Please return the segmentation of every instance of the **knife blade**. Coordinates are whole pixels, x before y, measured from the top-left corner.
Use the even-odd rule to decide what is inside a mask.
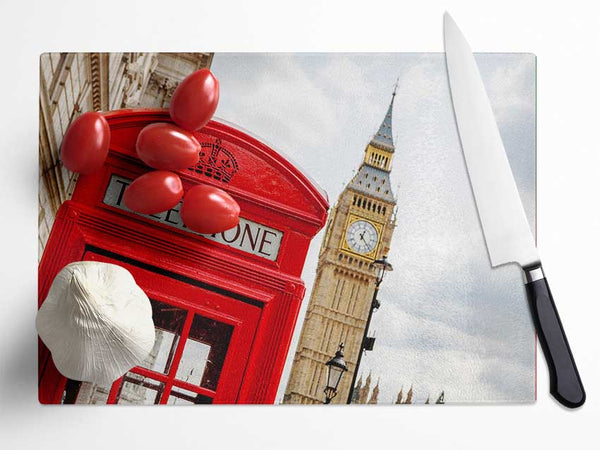
[[[540,258],[524,210],[489,99],[469,44],[450,15],[444,14],[444,35],[447,71],[452,101],[463,153],[490,261],[492,267],[515,262],[523,269],[525,286],[532,316],[542,349],[548,364],[551,394],[562,404],[571,408],[581,406],[585,401],[586,395],[569,345],[541,264]]]

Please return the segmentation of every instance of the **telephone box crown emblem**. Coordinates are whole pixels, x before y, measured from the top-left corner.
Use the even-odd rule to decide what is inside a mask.
[[[221,140],[218,139],[214,142],[205,142],[201,143],[201,150],[199,156],[199,161],[193,169],[196,173],[204,175],[226,183],[230,182],[232,178],[239,169],[236,159],[230,151],[221,145]]]

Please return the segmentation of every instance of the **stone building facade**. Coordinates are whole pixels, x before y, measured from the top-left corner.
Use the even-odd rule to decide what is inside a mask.
[[[41,256],[57,211],[61,203],[70,198],[77,176],[63,167],[59,159],[61,141],[70,123],[82,113],[90,111],[105,111],[126,108],[156,108],[167,107],[173,91],[185,76],[200,68],[210,68],[213,53],[46,53],[40,56],[40,84],[39,151],[39,212],[38,221],[39,231],[38,242],[39,258]]]
[[[340,195],[336,204],[332,209],[319,255],[316,277],[283,402],[298,404],[315,404],[323,402],[327,371],[326,363],[334,354],[340,343],[344,343],[345,359],[349,367],[338,388],[338,394],[331,403],[346,403],[349,393],[368,317],[375,286],[376,271],[373,262],[388,254],[395,225],[395,211],[396,200],[392,192],[389,178],[394,150],[392,135],[392,115],[394,94],[384,119],[375,135],[365,149],[363,161],[356,174]],[[377,402],[376,391],[374,397],[364,401]]]

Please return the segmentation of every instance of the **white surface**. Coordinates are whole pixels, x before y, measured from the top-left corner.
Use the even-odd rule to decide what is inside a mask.
[[[539,263],[539,257],[525,212],[487,92],[470,47],[465,38],[449,14],[444,14],[444,35],[448,76],[454,111],[465,161],[469,170],[469,178],[477,204],[481,226],[485,235],[487,249],[493,267],[508,263],[518,263],[523,267]]]
[[[600,251],[600,209],[598,205],[600,162],[597,139],[600,66],[600,14],[593,1],[572,1],[568,3],[506,1],[498,2],[358,2],[298,2],[286,9],[281,2],[257,2],[235,5],[196,2],[192,11],[189,2],[139,2],[135,4],[105,0],[84,8],[80,2],[24,2],[1,5],[0,19],[3,65],[0,75],[4,106],[0,128],[3,156],[1,182],[3,221],[2,285],[6,291],[0,309],[4,319],[0,344],[0,448],[87,448],[210,448],[305,448],[336,443],[337,448],[417,447],[422,448],[595,448],[600,407],[600,340],[596,331],[600,309],[596,287],[598,264],[594,257]],[[328,408],[274,407],[141,408],[43,407],[37,403],[36,352],[34,325],[36,291],[38,55],[47,50],[203,50],[442,51],[442,13],[448,8],[477,51],[534,52],[538,57],[538,208],[540,253],[588,394],[587,404],[577,412],[563,410],[549,397],[545,364],[540,360],[538,404],[521,406],[389,407]]]

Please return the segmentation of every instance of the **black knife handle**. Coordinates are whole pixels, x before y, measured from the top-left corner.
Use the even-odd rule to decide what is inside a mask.
[[[547,282],[541,266],[524,268],[526,283],[525,285],[533,319],[540,343],[548,365],[550,382],[550,392],[561,404],[569,408],[576,408],[584,404],[586,395],[568,342]]]

